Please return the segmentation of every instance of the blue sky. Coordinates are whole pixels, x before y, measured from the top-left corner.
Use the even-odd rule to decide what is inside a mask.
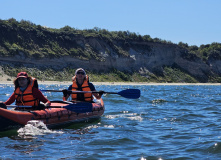
[[[19,21],[23,19],[30,21],[38,25],[46,26],[52,28],[61,28],[67,25],[77,29],[91,29],[96,27],[110,31],[127,31],[134,32],[141,35],[149,35],[153,38],[158,38],[176,43],[182,42],[191,45],[195,45],[199,46],[203,44],[210,44],[213,42],[217,42],[221,43],[221,0],[0,0],[0,19],[5,20],[10,18],[14,18]]]

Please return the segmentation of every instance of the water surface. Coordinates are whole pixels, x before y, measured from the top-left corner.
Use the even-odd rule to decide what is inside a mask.
[[[101,119],[94,122],[86,123],[74,124],[68,128],[56,129],[45,132],[27,136],[22,136],[15,130],[0,133],[1,144],[0,149],[1,151],[0,158],[5,159],[101,159],[123,159],[162,160],[173,159],[177,160],[194,159],[220,159],[221,155],[221,134],[220,130],[221,114],[220,104],[221,100],[221,86],[208,85],[204,86],[191,85],[173,86],[156,85],[124,86],[96,85],[96,89],[100,90],[117,92],[129,88],[136,88],[141,90],[141,97],[138,99],[127,99],[117,95],[104,95],[103,98],[106,109],[104,114]],[[0,85],[0,97],[2,101],[6,101],[13,91],[13,85]],[[63,89],[68,87],[68,85],[40,85],[40,89]],[[50,100],[61,100],[62,93],[51,93],[43,92]]]

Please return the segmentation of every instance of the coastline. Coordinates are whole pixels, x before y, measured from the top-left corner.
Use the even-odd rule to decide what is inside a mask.
[[[221,83],[164,83],[148,82],[91,82],[95,85],[221,85]],[[0,80],[0,84],[9,84],[9,85],[13,84],[13,80],[17,77],[11,77],[5,74],[4,73],[0,67],[0,75],[1,73]],[[55,85],[68,85],[72,84],[71,80],[69,81],[44,81],[38,80],[38,84]],[[9,78],[10,80],[10,81],[8,80]]]
[[[149,82],[151,83],[145,82],[91,82],[95,85],[221,85],[221,83],[157,83]],[[53,85],[55,84],[60,85],[69,85],[73,82],[69,81],[42,81],[38,80],[39,85],[40,84]],[[10,81],[0,80],[0,84],[13,84],[13,81]]]

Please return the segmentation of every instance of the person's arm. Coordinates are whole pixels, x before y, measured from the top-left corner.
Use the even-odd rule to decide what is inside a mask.
[[[33,96],[38,99],[44,103],[45,103],[45,106],[50,106],[51,102],[45,97],[39,89],[35,88],[33,88]]]
[[[5,105],[9,105],[13,103],[15,100],[15,93],[13,91],[13,93],[6,102],[4,102]]]
[[[63,90],[63,101],[67,101],[70,95],[68,92],[70,90],[72,90],[72,85],[70,85],[68,89],[69,90]]]
[[[38,89],[38,83],[36,79],[34,82],[34,87]]]
[[[95,99],[100,99],[103,93],[91,93],[97,98]],[[89,83],[89,88],[90,86],[91,91],[96,91],[95,86],[91,83]]]

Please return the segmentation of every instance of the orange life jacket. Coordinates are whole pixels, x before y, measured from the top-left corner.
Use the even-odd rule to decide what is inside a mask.
[[[91,90],[88,83],[89,82],[89,78],[86,74],[86,78],[83,83],[81,87],[82,89],[82,91],[91,91]],[[78,87],[76,80],[76,76],[73,77],[72,91],[75,91],[80,90]],[[86,101],[90,101],[88,102],[92,101],[93,97],[92,98],[92,93],[84,93],[84,100]],[[77,95],[79,94],[72,94],[72,99],[73,101],[77,101]]]
[[[34,81],[37,79],[33,78],[32,78],[29,84],[25,90],[25,91],[22,92],[20,89],[20,87],[16,88],[15,92],[13,93],[15,93],[16,105],[23,106],[38,106],[40,101],[37,99],[33,97],[33,92],[32,94],[34,83]]]

